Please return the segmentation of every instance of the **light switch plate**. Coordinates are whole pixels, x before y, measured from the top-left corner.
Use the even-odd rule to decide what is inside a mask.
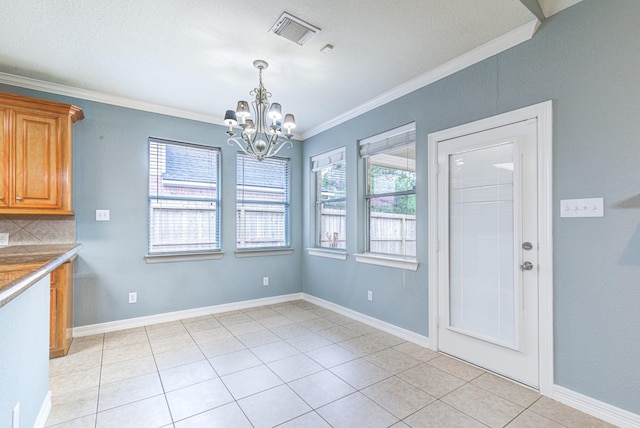
[[[604,203],[603,198],[590,198],[586,199],[575,199],[561,200],[560,207],[561,211],[559,216],[563,217],[604,217]]]
[[[0,233],[0,246],[8,246],[9,242],[9,233]]]
[[[96,210],[96,221],[109,221],[110,219],[110,211],[108,210]]]

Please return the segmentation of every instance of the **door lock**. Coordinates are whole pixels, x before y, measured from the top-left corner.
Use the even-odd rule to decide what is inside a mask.
[[[533,247],[531,243],[529,242],[525,242],[522,244],[522,248],[527,251],[531,250]]]
[[[533,269],[533,265],[531,262],[527,261],[526,261],[520,266],[521,270],[525,271],[529,271]]]

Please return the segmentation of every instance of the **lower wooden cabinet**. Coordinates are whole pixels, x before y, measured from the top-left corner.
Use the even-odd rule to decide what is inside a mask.
[[[68,352],[72,339],[73,317],[73,261],[68,261],[50,273],[50,358],[65,356]]]

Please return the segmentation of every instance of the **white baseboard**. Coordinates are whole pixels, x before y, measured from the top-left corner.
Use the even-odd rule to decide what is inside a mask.
[[[622,428],[635,428],[640,427],[640,415],[624,410],[560,386],[554,384],[552,399],[576,409]],[[429,348],[429,338],[401,328],[324,300],[317,297],[302,293],[303,300],[310,302],[348,317],[402,338],[413,343]]]
[[[424,347],[429,348],[429,338],[394,325],[360,313],[328,301],[303,293],[293,293],[291,294],[251,300],[178,311],[90,325],[75,327],[73,331],[73,337],[80,337],[116,331],[194,317],[250,308],[260,306],[281,303],[296,300],[304,300],[366,324]]]
[[[424,347],[429,348],[429,341],[428,337],[421,335],[394,325],[363,314],[336,304],[302,292],[302,299],[309,302],[333,311],[340,314],[378,329],[399,337],[403,339]]]
[[[302,293],[294,293],[285,295],[237,302],[166,313],[96,324],[74,327],[73,332],[73,337],[79,337],[105,333],[138,327],[161,323],[174,321],[182,319],[250,308],[258,306],[269,305],[302,299]]]
[[[48,391],[38,413],[37,418],[34,424],[34,428],[44,428],[50,413],[52,405],[51,400],[51,391]]]
[[[568,389],[558,385],[554,385],[552,398],[559,402],[586,413],[622,428],[635,428],[640,427],[640,415],[635,414]]]
[[[73,328],[73,337],[79,337],[104,333],[188,318],[250,308],[260,306],[287,302],[297,300],[304,300],[370,326],[394,335],[416,344],[430,349],[429,337],[424,336],[325,300],[305,293],[294,293],[290,294],[198,308],[110,322],[77,327]],[[554,385],[552,398],[571,407],[623,428],[640,427],[640,415],[624,410],[568,389],[558,385]],[[44,428],[51,409],[51,394],[49,391],[42,405],[34,428]]]

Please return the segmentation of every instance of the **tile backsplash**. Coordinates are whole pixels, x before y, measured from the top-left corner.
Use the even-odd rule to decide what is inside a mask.
[[[25,245],[54,244],[71,243],[75,242],[76,230],[76,221],[75,216],[35,215],[0,215],[0,233],[9,233],[9,246]]]

